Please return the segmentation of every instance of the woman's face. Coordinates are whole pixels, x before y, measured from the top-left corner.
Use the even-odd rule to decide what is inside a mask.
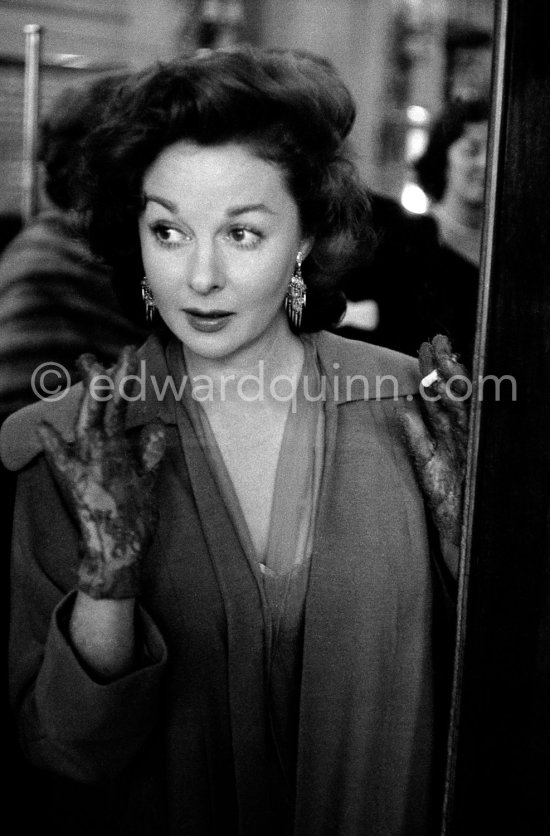
[[[481,206],[484,201],[484,194],[488,122],[467,123],[462,134],[454,143],[449,146],[447,154],[447,175],[446,196],[450,193],[463,202],[471,206]]]
[[[188,141],[180,141],[163,150],[146,172],[143,183],[144,209],[138,222],[144,268],[158,311],[167,325],[189,350],[205,358],[216,359],[229,358],[253,346],[260,347],[282,332],[289,333],[283,302],[298,251],[307,252],[308,246],[301,233],[298,208],[278,168],[256,157],[243,145],[237,144],[203,147]]]

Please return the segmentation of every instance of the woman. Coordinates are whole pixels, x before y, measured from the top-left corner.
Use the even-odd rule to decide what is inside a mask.
[[[413,215],[392,199],[378,194],[372,195],[372,221],[378,240],[374,254],[346,278],[344,289],[349,300],[345,316],[338,324],[338,331],[343,336],[370,341],[414,356],[420,343],[436,333],[448,335],[466,367],[472,367],[475,334],[482,224],[483,220],[486,153],[489,107],[485,100],[451,101],[432,126],[426,151],[416,164],[417,180],[432,201],[428,215]]]
[[[430,211],[438,222],[442,241],[469,262],[479,266],[483,218],[489,107],[487,100],[464,100],[450,102],[433,126],[426,151],[416,164],[417,174],[420,184],[433,202]]]
[[[464,406],[449,396],[448,378],[459,369],[444,338],[421,348],[421,373],[438,370],[426,407],[440,440],[432,441],[419,416],[417,364],[408,357],[349,342],[319,330],[343,313],[338,284],[365,226],[367,201],[344,147],[355,113],[349,93],[326,61],[295,52],[241,50],[203,54],[144,73],[123,91],[109,118],[89,139],[91,237],[131,297],[141,287],[147,312],[162,322],[138,354],[129,348],[107,373],[92,357],[81,358],[85,387],[74,387],[62,402],[27,409],[3,428],[3,459],[20,473],[15,539],[12,638],[12,691],[26,752],[36,765],[72,780],[110,786],[108,819],[118,834],[291,834],[429,833],[437,817],[436,650],[433,636],[438,605],[453,588],[464,446],[450,444],[444,430],[450,423],[463,441]],[[418,478],[428,494],[432,515],[428,521]]]
[[[466,366],[471,368],[474,348],[482,226],[483,226],[489,105],[485,99],[450,102],[433,125],[426,151],[416,164],[418,182],[432,201],[429,214],[434,223],[433,263],[424,272],[424,287],[421,295],[426,322],[437,332],[448,334]]]

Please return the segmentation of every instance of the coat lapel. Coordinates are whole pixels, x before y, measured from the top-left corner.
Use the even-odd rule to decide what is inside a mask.
[[[295,832],[336,833],[383,832],[418,833],[427,808],[425,770],[430,771],[431,734],[430,645],[431,588],[424,506],[398,433],[392,386],[373,402],[342,397],[342,375],[339,393],[327,387],[325,463],[306,605],[298,750]],[[399,396],[414,391],[417,372],[412,359],[410,373],[398,381]],[[330,379],[331,373],[319,342],[321,367]],[[357,374],[359,366],[341,364],[339,372]],[[422,764],[417,776],[409,774],[410,763]],[[416,806],[413,812],[408,806],[412,797]],[[419,749],[416,761],[410,751]],[[368,384],[377,385],[370,374]]]

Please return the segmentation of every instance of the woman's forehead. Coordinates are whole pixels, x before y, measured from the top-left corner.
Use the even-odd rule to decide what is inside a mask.
[[[213,205],[227,211],[240,207],[262,205],[275,209],[285,206],[292,200],[279,166],[260,158],[248,146],[238,143],[230,143],[222,145],[206,146],[184,140],[169,146],[162,151],[147,170],[143,182],[143,191],[147,197],[162,198],[157,202],[172,203],[174,207],[189,206],[197,203]]]

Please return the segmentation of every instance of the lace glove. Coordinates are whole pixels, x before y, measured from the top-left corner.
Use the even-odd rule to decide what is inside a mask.
[[[165,433],[161,422],[152,422],[143,428],[138,451],[133,451],[124,433],[127,399],[123,384],[126,376],[137,373],[137,360],[134,348],[126,346],[112,369],[104,370],[93,355],[82,355],[78,361],[84,384],[84,392],[76,422],[74,443],[67,443],[55,428],[45,421],[41,422],[38,432],[48,463],[62,492],[77,518],[81,534],[81,560],[78,572],[78,588],[96,599],[118,599],[135,597],[140,592],[140,563],[150,544],[156,525],[156,506],[153,493],[158,468],[165,449]],[[104,390],[110,379],[111,383],[107,398]],[[101,392],[98,387],[97,375],[101,375]]]
[[[470,389],[470,379],[467,371],[454,354],[449,340],[444,335],[438,335],[430,342],[424,342],[419,349],[420,370],[423,377],[421,392],[423,399],[423,416],[406,409],[400,417],[407,444],[420,485],[425,495],[432,518],[438,532],[443,556],[452,572],[456,576],[461,533],[464,485],[468,436],[469,407],[467,402]]]

